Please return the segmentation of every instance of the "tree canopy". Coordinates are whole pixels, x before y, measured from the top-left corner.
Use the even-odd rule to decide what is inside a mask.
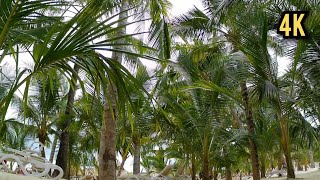
[[[65,178],[93,173],[103,179],[114,179],[121,176],[128,159],[133,158],[133,169],[124,169],[143,177],[170,171],[162,176],[187,176],[191,178],[217,179],[219,174],[229,180],[240,171],[244,174],[252,175],[254,180],[268,176],[273,169],[286,169],[287,178],[295,178],[295,169],[314,168],[314,162],[320,159],[318,151],[320,116],[320,60],[320,2],[313,0],[245,0],[202,0],[203,8],[194,7],[187,12],[175,17],[170,16],[171,2],[167,0],[88,0],[84,1],[46,0],[0,0],[0,130],[0,146],[23,150],[32,142],[38,141],[46,146],[41,155],[63,168]],[[300,39],[287,39],[276,33],[283,11],[309,11],[304,26],[309,37]],[[288,63],[286,69],[279,68],[284,58]],[[156,67],[149,65],[152,60]]]

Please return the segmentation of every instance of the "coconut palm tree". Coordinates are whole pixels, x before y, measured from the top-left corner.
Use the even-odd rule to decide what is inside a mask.
[[[8,132],[0,136],[3,143],[22,149],[24,144],[15,145],[19,140],[30,136],[27,132],[39,137],[42,142],[48,142],[47,135],[55,133],[60,140],[57,164],[63,168],[66,177],[83,169],[84,173],[88,166],[97,166],[97,160],[91,155],[99,153],[99,179],[115,179],[116,159],[116,152],[119,151],[123,160],[120,170],[129,154],[134,155],[134,174],[140,173],[140,163],[149,171],[163,169],[173,157],[177,165],[186,164],[188,169],[191,163],[192,178],[195,179],[195,174],[201,172],[208,180],[213,166],[215,178],[218,172],[224,172],[228,180],[236,168],[253,172],[254,180],[263,177],[267,166],[284,154],[288,170],[288,177],[294,177],[291,154],[297,160],[303,158],[301,154],[307,152],[317,138],[317,125],[319,118],[319,62],[319,3],[310,0],[298,1],[221,1],[209,0],[203,1],[207,8],[203,10],[195,9],[173,20],[173,32],[167,25],[168,20],[167,11],[171,4],[166,0],[134,1],[114,1],[94,0],[77,2],[57,1],[19,1],[1,0],[0,5],[4,10],[0,12],[0,64],[5,61],[14,67],[10,73],[0,67],[0,104],[1,116],[0,129]],[[311,11],[305,25],[310,39],[291,41],[280,39],[274,32],[278,20],[282,11],[295,9]],[[154,73],[156,83],[147,76],[147,70],[140,65],[140,57],[160,62],[159,70]],[[130,34],[126,28],[133,24],[138,26],[145,22],[145,17],[150,17],[151,25],[148,31],[148,41],[138,36],[146,33],[139,31]],[[272,54],[285,55],[292,60],[288,72],[282,76],[278,75],[277,60]],[[20,123],[7,118],[10,106],[15,104],[19,112]],[[183,41],[172,45],[170,39],[171,35]],[[153,88],[150,94],[145,82],[151,82]],[[31,125],[20,129],[22,120]],[[251,168],[246,166],[249,158],[251,159]],[[72,17],[66,17],[66,12],[73,13]],[[168,61],[172,54],[176,60]],[[61,85],[64,80],[70,82]]]
[[[64,115],[65,120],[64,121],[59,128],[62,130],[60,137],[60,143],[59,150],[57,156],[56,165],[60,166],[65,172],[68,168],[67,167],[68,158],[69,152],[68,154],[69,144],[69,133],[68,129],[72,121],[73,112],[73,108],[75,100],[76,88],[76,84],[77,78],[76,80],[76,75],[79,71],[80,67],[79,65],[75,64],[72,74],[71,81],[68,94],[67,95],[67,104]],[[68,173],[64,173],[65,178],[66,178]]]
[[[120,21],[112,21],[113,17],[117,16],[117,13],[105,19],[101,19],[104,15],[112,11],[117,4],[106,2],[100,2],[92,1],[84,7],[73,17],[69,20],[65,22],[58,21],[57,23],[53,23],[47,28],[41,41],[31,41],[32,47],[28,46],[26,51],[31,53],[35,63],[32,69],[27,69],[21,68],[17,75],[15,80],[9,90],[7,95],[2,98],[0,104],[2,111],[6,112],[13,95],[20,87],[26,83],[24,96],[25,104],[27,101],[29,85],[33,77],[43,75],[47,73],[49,68],[53,68],[59,71],[69,79],[74,71],[72,67],[69,63],[72,62],[78,65],[92,75],[95,70],[97,77],[101,78],[101,85],[106,85],[108,81],[115,81],[114,87],[119,86],[117,93],[121,98],[120,102],[124,100],[127,96],[123,84],[135,86],[134,79],[130,73],[118,63],[105,56],[100,53],[95,52],[95,50],[126,53],[140,57],[144,57],[140,54],[116,48],[120,46],[130,46],[130,44],[120,44],[114,43],[115,40],[134,35],[127,34],[120,37],[110,36],[120,28],[110,28],[114,24]],[[22,21],[27,16],[34,13],[33,9],[23,8],[23,6],[28,6],[30,2],[21,4],[17,2],[15,7],[12,0],[13,5],[7,8],[9,10],[8,14],[18,14],[14,22]],[[18,23],[13,23],[7,14],[1,13],[2,20],[8,20],[1,30],[1,48],[6,36],[12,32],[14,32],[11,28],[15,27]],[[37,1],[34,6],[29,6],[36,10],[40,10],[50,5],[49,1],[42,6],[42,1]],[[83,81],[77,75],[81,88],[84,89]],[[24,16],[19,12],[28,13]],[[134,21],[126,24],[127,25],[134,23]],[[4,52],[3,57],[8,54]],[[105,39],[98,39],[103,36]],[[101,141],[102,145],[106,141]],[[102,168],[100,172],[105,172]],[[113,49],[108,47],[112,45]],[[29,10],[26,12],[23,10]]]
[[[224,81],[227,75],[226,71],[228,70],[225,65],[227,64],[228,59],[224,56],[219,48],[219,44],[215,44],[213,39],[213,44],[205,44],[196,41],[194,44],[178,45],[177,48],[179,53],[178,62],[171,66],[167,76],[165,76],[159,83],[167,81],[167,86],[163,83],[164,92],[159,91],[159,99],[165,102],[166,109],[168,109],[168,118],[173,125],[174,126],[179,129],[189,128],[196,134],[194,146],[201,145],[202,173],[203,171],[204,178],[209,179],[209,169],[210,165],[209,158],[209,153],[214,145],[211,143],[214,135],[214,131],[219,131],[220,127],[222,129],[228,128],[227,126],[223,126],[219,123],[226,122],[231,117],[226,117],[224,112],[229,98],[225,96],[220,96],[220,91],[215,91],[208,93],[202,89],[191,89],[198,83],[207,83],[214,82],[221,85],[233,88],[230,83]],[[191,91],[186,94],[176,92],[180,89],[186,89],[189,85],[190,87],[186,90]],[[189,140],[194,138],[189,138]]]
[[[198,38],[211,37],[222,35],[222,38],[230,43],[229,50],[234,57],[239,51],[244,54],[242,60],[238,61],[238,66],[242,64],[246,64],[244,69],[245,75],[238,77],[240,83],[245,111],[246,113],[249,137],[253,174],[254,179],[260,179],[258,154],[256,142],[254,141],[255,129],[253,118],[252,102],[256,99],[261,102],[265,98],[269,98],[271,101],[278,102],[277,109],[278,118],[282,119],[283,140],[285,153],[287,158],[287,163],[291,162],[290,157],[287,140],[286,123],[281,113],[280,98],[276,100],[273,98],[278,96],[277,74],[276,61],[269,56],[268,49],[268,32],[270,27],[274,27],[275,21],[269,21],[272,17],[267,16],[264,9],[258,7],[263,7],[263,3],[251,3],[236,1],[229,4],[222,2],[221,4],[207,1],[208,5],[207,12],[218,16],[207,16],[206,12],[203,12],[197,9],[191,11],[186,15],[179,18],[176,23],[182,26],[177,28],[177,33],[183,37],[198,36]],[[246,9],[252,8],[255,10],[247,13]],[[292,171],[292,166],[288,164],[288,170]],[[254,85],[248,90],[248,83]],[[295,176],[289,171],[289,177]]]
[[[34,81],[30,82],[30,88],[28,98],[29,102],[25,105],[22,97],[13,99],[13,106],[18,112],[18,118],[28,126],[33,127],[35,132],[36,136],[42,144],[47,145],[48,135],[55,131],[56,122],[58,121],[59,117],[60,110],[63,105],[62,103],[62,99],[60,95],[64,95],[63,89],[61,89],[60,80],[61,76],[60,76],[54,72],[50,72],[50,77],[41,77],[41,79],[34,79]],[[45,153],[46,152],[42,151],[42,156],[45,157]]]

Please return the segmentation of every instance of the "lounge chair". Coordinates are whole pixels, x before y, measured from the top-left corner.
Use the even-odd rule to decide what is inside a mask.
[[[55,179],[61,179],[63,175],[63,170],[58,166],[53,164],[46,159],[40,156],[41,152],[29,149],[23,151],[15,150],[17,149],[6,148],[2,148],[3,152],[0,152],[0,162],[6,161],[10,162],[17,163],[17,167],[13,170],[6,165],[8,164],[2,164],[1,170],[13,174],[20,173],[18,174],[22,174],[25,176],[37,177]],[[53,177],[49,174],[55,170],[59,171],[59,175],[55,177]],[[27,171],[26,166],[27,165],[31,166],[31,167],[30,171]],[[43,144],[40,144],[40,149],[44,147]]]

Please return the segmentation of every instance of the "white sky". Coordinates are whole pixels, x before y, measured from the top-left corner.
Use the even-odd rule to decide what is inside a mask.
[[[172,15],[175,16],[179,15],[191,9],[195,6],[200,9],[204,9],[203,8],[202,4],[200,0],[170,0],[173,6],[171,12]]]

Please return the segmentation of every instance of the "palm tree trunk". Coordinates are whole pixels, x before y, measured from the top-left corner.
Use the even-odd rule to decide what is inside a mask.
[[[99,153],[99,174],[98,176],[100,180],[116,180],[116,128],[117,120],[115,108],[116,108],[115,102],[116,102],[117,89],[111,83],[106,91],[109,93],[104,96],[109,96],[111,100],[111,104],[112,108],[106,102],[104,108],[104,122],[101,128],[100,144]],[[123,1],[120,10],[119,19],[124,19],[128,16],[128,12],[126,11],[128,7],[127,1]],[[122,59],[122,53],[117,52],[113,52],[111,59],[118,61],[121,65]],[[120,37],[124,36],[126,32],[126,28],[125,27],[121,28],[116,33],[116,37]],[[122,26],[126,24],[126,20],[123,20],[118,23],[118,26]],[[123,40],[119,39],[117,43],[121,44]],[[114,114],[115,116],[111,115]]]
[[[204,180],[208,180],[210,179],[209,174],[209,164],[208,149],[208,137],[209,136],[205,135],[203,145],[203,178]]]
[[[191,161],[192,175],[192,180],[196,180],[196,170],[195,159],[195,155],[193,152],[191,155]]]
[[[70,127],[73,111],[74,101],[76,89],[75,90],[76,82],[76,76],[80,68],[80,66],[76,64],[75,64],[74,68],[74,72],[71,77],[72,83],[70,86],[69,91],[67,95],[67,104],[65,112],[65,115],[67,118],[64,122],[61,127],[62,133],[61,132],[60,144],[57,156],[56,165],[60,166],[63,170],[65,172],[69,171],[68,170],[67,165],[68,167],[68,161],[69,155],[68,151],[69,147],[70,135],[68,129],[69,125]],[[54,176],[58,175],[59,171],[54,171]],[[64,174],[63,178],[67,178],[67,173],[64,173]]]
[[[258,155],[257,146],[253,138],[254,138],[255,134],[255,126],[253,116],[252,109],[250,105],[249,97],[249,93],[246,84],[246,82],[241,82],[243,83],[240,83],[241,88],[241,92],[242,96],[245,106],[245,112],[248,126],[249,142],[249,147],[252,164],[253,180],[258,180],[260,179],[259,166],[259,160]]]
[[[133,170],[133,174],[139,174],[140,172],[140,150],[141,146],[139,137],[135,136],[133,139],[134,153],[134,157]]]
[[[280,115],[278,113],[278,117],[280,121],[280,126],[282,134],[282,145],[285,157],[285,159],[287,167],[287,177],[290,178],[295,178],[294,168],[293,165],[291,155],[291,153],[289,139],[287,128],[287,123],[285,119]]]
[[[52,163],[53,163],[53,160],[55,152],[58,139],[57,135],[54,135],[54,140],[53,141],[51,150],[50,155],[49,161]]]
[[[121,171],[124,170],[124,165],[127,159],[128,158],[127,153],[126,154],[122,156],[122,161],[119,168],[117,176],[120,176],[121,175]]]
[[[40,130],[38,134],[39,142],[43,144],[44,145],[45,145],[46,137],[46,133],[47,132],[43,131]],[[43,146],[43,149],[40,149],[40,145],[39,144],[39,148],[41,152],[41,156],[45,158],[45,151]]]
[[[70,180],[71,166],[71,158],[66,159],[68,160],[67,171],[64,176],[66,176],[67,180]],[[72,152],[72,146],[69,142],[68,151],[68,157],[73,157],[71,156]]]
[[[102,180],[112,180],[116,179],[116,121],[116,117],[113,117],[113,115],[116,112],[112,113],[112,109],[109,107],[108,103],[105,103],[104,118],[104,122],[102,126],[100,139],[99,158],[99,179]],[[112,92],[111,88],[107,88],[111,90]]]
[[[236,126],[233,128],[242,128],[243,126],[241,121],[238,115],[232,106],[231,108],[230,106],[230,109],[233,119],[235,122]]]
[[[261,171],[260,169],[261,173],[261,178],[266,178],[266,167],[265,162],[266,164],[265,160],[266,162],[265,157],[265,155],[263,155],[260,157],[261,163]]]

